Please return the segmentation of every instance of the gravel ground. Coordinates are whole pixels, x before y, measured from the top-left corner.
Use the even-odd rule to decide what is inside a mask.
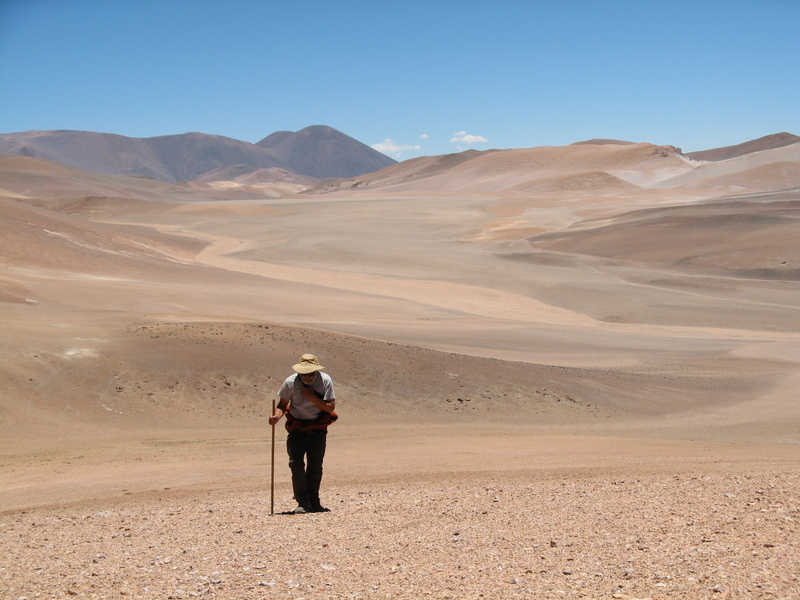
[[[607,474],[569,477],[515,475],[502,480],[474,476],[449,481],[334,485],[323,489],[330,512],[304,515],[282,514],[292,506],[283,488],[276,497],[276,514],[270,515],[269,492],[212,492],[130,500],[120,503],[0,514],[0,597],[13,600],[62,597],[172,599],[200,597],[233,599],[310,598],[571,598],[800,599],[800,474],[774,470],[754,473],[642,474],[619,479]]]

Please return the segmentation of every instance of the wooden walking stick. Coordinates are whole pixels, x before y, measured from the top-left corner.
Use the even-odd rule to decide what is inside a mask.
[[[271,452],[271,481],[270,485],[271,491],[270,514],[273,515],[274,513],[274,484],[275,462],[275,425],[273,422],[272,427]],[[272,416],[275,412],[275,400],[273,397],[272,406]]]

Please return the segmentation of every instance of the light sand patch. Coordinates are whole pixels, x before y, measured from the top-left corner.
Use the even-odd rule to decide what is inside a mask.
[[[522,219],[502,219],[488,222],[481,231],[473,233],[462,238],[460,241],[482,243],[493,243],[518,240],[524,239],[531,236],[549,231],[548,228],[531,226],[529,221]]]
[[[216,237],[213,242],[198,255],[197,260],[203,264],[280,280],[318,285],[370,294],[383,295],[481,316],[487,317],[546,323],[569,323],[573,325],[591,325],[594,320],[574,312],[547,305],[530,298],[498,290],[445,282],[399,280],[394,278],[351,273],[343,273],[236,259],[227,255],[243,250],[244,246],[239,240]]]
[[[634,335],[696,339],[701,338],[739,340],[775,340],[800,341],[800,333],[751,331],[744,329],[733,329],[702,327],[676,327],[643,324],[603,323],[579,313],[543,303],[527,297],[498,290],[445,282],[410,280],[351,273],[336,272],[237,259],[228,255],[243,250],[243,242],[231,238],[213,237],[213,242],[198,255],[198,260],[205,264],[274,279],[392,297],[461,312],[480,317],[578,329],[602,330],[622,335]]]

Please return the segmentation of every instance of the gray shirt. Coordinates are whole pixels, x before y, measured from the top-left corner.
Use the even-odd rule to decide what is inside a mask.
[[[303,382],[298,374],[293,374],[286,378],[278,392],[278,396],[289,403],[291,415],[296,419],[307,420],[313,420],[319,417],[322,411],[312,402],[304,397],[302,393]],[[332,378],[325,373],[318,371],[310,387],[314,390],[323,401],[335,399],[334,388]]]

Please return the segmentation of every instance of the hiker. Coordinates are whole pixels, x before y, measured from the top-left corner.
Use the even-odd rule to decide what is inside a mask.
[[[335,398],[333,382],[329,375],[321,372],[323,368],[314,354],[303,354],[297,364],[292,367],[295,373],[286,378],[278,392],[279,401],[269,421],[270,425],[274,425],[286,415],[287,444],[294,496],[298,504],[293,512],[297,514],[328,511],[321,505],[319,492],[323,469],[323,461],[326,449],[327,427],[339,418],[335,412]]]

